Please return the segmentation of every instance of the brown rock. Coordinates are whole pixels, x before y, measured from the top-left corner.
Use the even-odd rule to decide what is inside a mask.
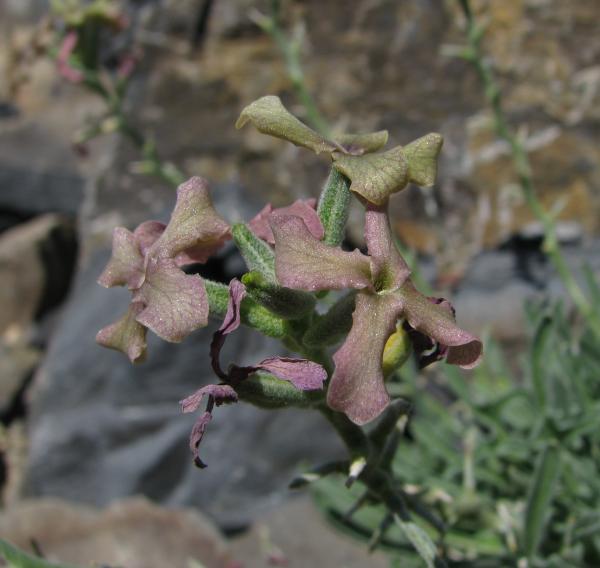
[[[207,568],[226,568],[231,561],[223,539],[213,525],[198,512],[189,510],[167,510],[154,505],[145,499],[137,498],[116,503],[102,511],[87,507],[73,505],[56,499],[24,501],[5,511],[0,517],[0,536],[30,553],[32,539],[36,542],[48,560],[64,562],[82,566],[105,565],[127,568],[190,568],[194,560]]]

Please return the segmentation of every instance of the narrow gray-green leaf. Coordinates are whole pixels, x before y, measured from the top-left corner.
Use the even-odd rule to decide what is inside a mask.
[[[296,118],[287,110],[278,96],[263,96],[244,108],[241,113],[236,123],[236,128],[242,128],[247,122],[251,122],[260,132],[288,141],[296,145],[310,149],[317,154],[324,153],[329,153],[340,149],[338,145],[326,139]]]
[[[323,241],[329,245],[338,246],[344,239],[346,225],[348,217],[351,195],[349,188],[350,182],[344,175],[334,168],[332,168],[320,197],[317,210],[320,219],[324,229],[324,234]]]
[[[377,205],[383,205],[390,195],[403,189],[408,183],[408,163],[402,147],[398,146],[385,152],[360,156],[347,155],[337,152],[333,154],[334,167],[351,180],[350,190],[358,194],[368,201]]]
[[[531,368],[533,388],[539,405],[542,411],[545,412],[546,406],[546,393],[547,387],[546,380],[547,376],[546,369],[546,359],[547,355],[546,348],[553,331],[552,319],[549,317],[544,317],[537,328],[533,341],[531,355]]]
[[[549,445],[545,449],[538,461],[530,487],[526,510],[523,542],[525,555],[529,560],[534,556],[542,539],[545,526],[551,513],[550,509],[560,475],[560,456],[559,449],[553,445]]]
[[[240,224],[233,225],[232,230],[233,239],[244,259],[249,270],[258,272],[271,282],[275,283],[277,282],[274,265],[274,253],[270,246],[264,241],[258,237],[244,224]]]
[[[436,564],[437,550],[435,545],[427,533],[417,525],[415,523],[402,521],[398,515],[394,516],[395,521],[402,530],[406,537],[411,543],[428,568],[436,568]]]
[[[430,133],[406,145],[403,150],[408,163],[408,173],[409,181],[421,187],[428,187],[434,184],[437,173],[437,159],[443,143],[443,137],[437,133]]]

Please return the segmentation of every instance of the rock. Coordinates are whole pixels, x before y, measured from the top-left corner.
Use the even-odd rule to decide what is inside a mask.
[[[178,345],[168,344],[151,337],[148,361],[134,368],[122,354],[100,348],[94,341],[96,331],[118,317],[129,301],[125,290],[105,290],[94,283],[108,257],[107,251],[93,253],[79,275],[34,386],[29,416],[31,450],[26,487],[27,494],[33,496],[57,496],[95,505],[102,505],[129,495],[140,494],[170,506],[197,506],[226,528],[240,528],[263,509],[287,497],[287,485],[302,463],[318,463],[341,453],[338,440],[319,414],[306,411],[267,412],[242,404],[218,408],[202,443],[202,459],[209,464],[205,471],[193,467],[188,439],[195,416],[181,416],[178,401],[215,378],[209,366],[208,345],[216,324],[197,332]],[[228,338],[223,359],[247,364],[282,351],[276,344],[242,327]]]
[[[322,514],[316,509],[309,496],[305,494],[286,503],[259,517],[250,531],[231,541],[230,546],[234,556],[244,560],[243,568],[263,568],[270,565],[282,565],[291,568],[319,567],[370,568],[382,568],[390,566],[390,558],[383,551],[369,552],[366,542],[358,541],[335,531],[326,521]],[[270,555],[280,558],[283,563],[270,562]]]
[[[33,555],[31,543],[35,542],[48,560],[82,566],[90,565],[135,568],[189,568],[194,560],[207,568],[226,568],[233,565],[226,543],[212,523],[198,512],[189,510],[165,510],[144,499],[138,498],[115,503],[105,510],[98,510],[53,499],[23,501],[4,511],[0,516],[0,533],[4,539]]]
[[[11,344],[0,342],[0,420],[7,421],[7,416],[16,400],[17,396],[25,386],[27,379],[31,377],[33,371],[41,359],[41,351],[21,343]]]
[[[0,315],[0,334],[8,335],[12,338],[22,336],[36,317],[62,300],[69,286],[77,249],[73,225],[64,218],[56,215],[49,214],[35,219],[4,232],[0,237]]]

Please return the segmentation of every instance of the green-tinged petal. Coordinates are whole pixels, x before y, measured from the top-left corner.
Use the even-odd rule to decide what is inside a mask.
[[[421,187],[427,187],[434,184],[437,172],[437,159],[443,143],[443,137],[437,133],[429,133],[404,147],[404,154],[408,163],[408,173],[409,181]]]
[[[346,134],[336,135],[335,139],[344,149],[348,153],[354,155],[360,155],[377,151],[386,145],[389,136],[387,130],[375,131],[377,132],[354,134]]]
[[[288,111],[277,96],[270,95],[260,98],[243,109],[236,123],[236,128],[242,128],[247,122],[251,122],[260,132],[288,141],[296,145],[310,149],[317,154],[324,153],[330,153],[336,150],[340,150],[339,146],[333,142],[327,140],[295,117]]]
[[[365,239],[371,260],[371,267],[374,281],[378,290],[394,290],[401,286],[410,275],[410,269],[395,245],[389,221],[387,202],[384,206],[367,205],[365,216]]]
[[[106,327],[99,331],[96,337],[96,341],[102,346],[120,351],[126,354],[132,363],[137,363],[143,361],[146,355],[146,328],[135,319],[144,310],[144,305],[137,302],[132,302],[124,316],[114,323]]]
[[[347,252],[337,247],[327,245],[313,236],[300,218],[295,216],[277,216],[273,215],[271,223],[275,239],[275,267],[277,278],[280,284],[289,288],[311,291],[351,288],[359,289],[371,287],[369,258],[357,251]]]
[[[351,180],[350,190],[358,194],[368,201],[377,205],[383,205],[390,195],[403,189],[408,183],[408,164],[403,147],[398,146],[385,152],[360,156],[347,155],[337,152],[333,154],[335,168]]]
[[[149,258],[146,269],[146,278],[144,283],[134,296],[134,301],[143,303],[145,307],[137,317],[138,322],[154,331],[159,337],[171,342],[180,342],[193,331],[207,325],[209,308],[206,291],[202,278],[198,275],[186,275],[177,265],[174,260]]]
[[[472,368],[479,363],[482,353],[482,343],[478,338],[456,326],[454,315],[448,302],[435,304],[417,290],[411,282],[407,281],[394,295],[400,299],[403,305],[403,313],[407,321],[412,328],[432,338],[440,344],[449,348],[446,358],[447,363],[458,365],[464,368]]]
[[[401,305],[392,294],[380,295],[359,292],[356,297],[356,306],[353,316],[353,325],[342,347],[334,354],[335,370],[328,389],[327,402],[332,409],[343,412],[355,423],[361,425],[371,421],[381,413],[389,403],[390,398],[385,388],[382,367],[382,359],[385,345],[388,338],[394,331]]]
[[[229,226],[218,214],[212,205],[206,180],[199,177],[193,177],[179,186],[177,190],[177,201],[169,223],[160,237],[149,250],[147,254],[160,258],[173,258],[182,254],[189,254],[193,262],[205,262],[207,258],[218,250],[229,237]],[[182,265],[185,261],[180,257],[177,262]]]
[[[134,289],[140,286],[144,278],[143,269],[143,259],[138,242],[134,234],[122,227],[116,227],[113,232],[112,255],[107,265],[98,280],[99,284],[105,287],[124,286]]]

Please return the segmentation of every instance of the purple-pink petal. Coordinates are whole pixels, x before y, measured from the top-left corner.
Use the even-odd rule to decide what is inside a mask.
[[[271,225],[275,239],[275,264],[276,274],[280,284],[290,288],[310,291],[353,288],[359,289],[371,287],[370,259],[357,250],[346,252],[337,247],[329,246],[313,236],[302,219],[296,216],[271,215]]]
[[[132,290],[137,288],[142,284],[144,277],[143,264],[144,260],[140,250],[138,242],[134,234],[122,227],[116,227],[113,232],[112,251],[112,255],[104,270],[98,279],[98,283],[104,287],[125,286]]]
[[[280,379],[291,382],[298,390],[317,390],[322,388],[324,382],[327,378],[327,374],[324,368],[320,365],[309,360],[283,357],[274,357],[263,360],[256,367],[274,375]]]
[[[159,337],[171,342],[179,342],[196,329],[207,325],[209,308],[205,287],[201,277],[197,275],[187,275],[170,259],[159,259],[148,257],[146,267],[146,277],[142,286],[136,292],[133,299],[144,304],[145,308],[137,317],[137,321],[154,331]]]
[[[203,438],[207,426],[212,419],[212,416],[210,412],[206,411],[196,420],[191,432],[189,442],[190,450],[192,451],[195,465],[200,468],[205,468],[206,464],[199,458],[199,446]]]
[[[123,352],[127,355],[132,363],[142,362],[146,354],[146,328],[135,320],[144,307],[141,303],[132,302],[127,311],[121,318],[114,323],[102,329],[97,333],[96,338],[97,343],[105,347]]]
[[[267,204],[248,224],[249,228],[260,238],[272,245],[276,244],[270,222],[271,215],[294,215],[300,217],[306,225],[309,231],[316,239],[321,240],[324,235],[324,229],[317,213],[315,209],[316,205],[316,200],[312,198],[305,200],[299,199],[290,205],[285,207],[274,209],[271,204]]]
[[[409,325],[414,329],[432,338],[440,344],[448,347],[446,361],[450,364],[454,364],[468,369],[478,365],[482,355],[482,342],[476,337],[458,327],[455,322],[453,311],[450,304],[446,301],[435,303],[417,291],[412,282],[407,281],[397,293],[402,302],[404,315]]]
[[[199,407],[204,397],[212,396],[216,405],[219,406],[223,404],[234,403],[238,401],[238,396],[236,392],[231,386],[223,384],[211,384],[201,388],[197,391],[180,402],[182,413],[188,413],[196,411]]]
[[[71,31],[66,34],[60,46],[57,57],[57,65],[59,73],[67,80],[74,83],[79,83],[84,80],[84,76],[82,72],[72,67],[69,60],[78,42],[78,37],[76,31]]]
[[[164,223],[157,221],[151,220],[141,223],[134,231],[134,235],[138,243],[141,254],[145,257],[150,249],[163,233],[166,227]]]
[[[353,315],[353,325],[343,345],[334,355],[335,370],[330,382],[327,398],[328,405],[335,410],[343,412],[355,423],[361,425],[371,421],[381,413],[389,403],[390,399],[385,387],[382,366],[382,360],[385,343],[394,330],[401,308],[393,294],[379,295],[359,292],[356,297],[356,305]]]
[[[410,275],[410,269],[400,254],[394,242],[389,220],[387,201],[383,206],[378,206],[368,203],[366,207],[365,220],[365,239],[371,261],[371,267],[374,281],[379,289],[393,290],[401,286]]]
[[[174,258],[189,250],[196,262],[203,262],[230,237],[229,225],[220,217],[214,208],[211,201],[207,181],[199,177],[194,177],[177,187],[177,201],[169,222],[163,233],[150,250],[150,255],[162,258]]]

